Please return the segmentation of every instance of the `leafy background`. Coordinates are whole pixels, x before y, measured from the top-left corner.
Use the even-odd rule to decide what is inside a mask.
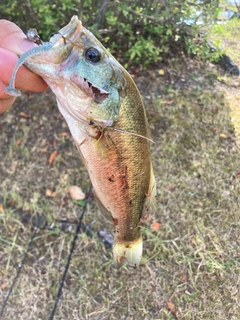
[[[209,58],[212,55],[207,46],[202,46],[202,41],[200,45],[193,39],[198,38],[199,31],[198,22],[200,21],[205,24],[212,22],[216,19],[219,13],[218,0],[208,1],[209,0],[192,1],[185,0],[181,1],[161,1],[157,0],[151,1],[128,0],[120,1],[98,0],[66,0],[62,1],[56,0],[30,0],[22,2],[21,0],[3,0],[0,5],[1,18],[5,18],[15,22],[24,30],[35,27],[38,31],[44,41],[47,41],[56,30],[56,26],[61,27],[68,23],[72,15],[78,15],[84,25],[100,38],[102,43],[113,53],[118,60],[126,66],[135,63],[145,67],[164,59],[170,55],[175,55],[177,51],[183,50],[189,54],[198,54],[205,58]]]

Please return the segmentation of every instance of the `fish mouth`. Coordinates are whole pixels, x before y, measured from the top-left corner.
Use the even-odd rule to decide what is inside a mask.
[[[58,47],[65,45],[67,41],[74,43],[75,42],[79,39],[79,36],[81,36],[83,25],[82,27],[82,22],[79,20],[77,15],[74,15],[71,19],[69,23],[61,29],[50,38],[50,42],[53,43],[53,44],[55,48]]]

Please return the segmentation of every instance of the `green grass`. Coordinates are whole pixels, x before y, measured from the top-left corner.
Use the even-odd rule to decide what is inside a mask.
[[[93,222],[92,228],[93,232],[92,238],[82,232],[78,239],[55,319],[147,319],[171,320],[178,319],[238,320],[240,315],[238,288],[240,284],[240,265],[239,261],[240,231],[239,205],[240,181],[237,174],[240,170],[239,163],[239,150],[235,140],[235,134],[226,98],[216,85],[216,78],[200,61],[180,60],[171,62],[171,67],[165,68],[165,77],[159,76],[157,70],[139,75],[136,79],[145,100],[152,137],[156,144],[151,146],[153,163],[158,189],[156,213],[152,220],[143,225],[144,250],[141,264],[137,270],[130,270],[125,266],[118,271],[113,265],[111,249],[107,249],[97,235],[98,228],[112,233],[114,228],[99,215],[94,201],[90,201],[84,220],[85,225]],[[31,223],[25,223],[26,214],[32,217],[42,216],[47,225],[42,225],[33,244],[4,314],[4,319],[48,319],[51,312],[70,249],[73,232],[63,232],[58,221],[67,216],[73,227],[82,208],[70,200],[63,206],[61,201],[67,194],[67,186],[76,184],[87,190],[89,180],[69,136],[64,139],[57,134],[67,130],[64,121],[58,118],[58,111],[51,107],[51,97],[47,93],[23,98],[8,112],[1,119],[2,132],[0,138],[1,159],[0,166],[1,183],[0,187],[1,201],[5,210],[0,211],[0,289],[0,304],[6,296],[33,230]],[[56,139],[57,147],[63,146],[51,167],[46,163],[52,151],[51,139]],[[24,121],[19,120],[19,111],[32,114],[35,118]],[[152,221],[158,221],[161,225],[159,231],[152,231],[151,226]],[[46,188],[57,191],[56,197],[46,197]],[[56,224],[56,230],[49,230],[50,224]],[[21,147],[15,145],[19,136]],[[45,153],[38,151],[43,147],[47,149]],[[170,308],[170,302],[174,305],[175,310]]]
[[[212,41],[215,46],[222,49],[226,54],[230,54],[234,61],[235,59],[239,60],[240,56],[239,52],[237,50],[233,50],[238,46],[237,39],[239,38],[240,34],[240,21],[237,19],[233,19],[225,22],[225,23],[213,25],[211,29],[209,34]]]
[[[209,32],[209,37],[212,42],[225,53],[240,67],[240,45],[238,40],[240,36],[240,21],[237,19],[234,19],[227,21],[223,24],[218,24],[213,26]],[[240,98],[239,91],[240,84],[239,81],[239,77],[230,77],[226,72],[225,74],[221,72],[218,77],[220,83],[221,89],[225,92],[231,112],[230,112],[233,123],[236,131],[236,135],[239,141],[240,129],[240,121],[239,102]]]

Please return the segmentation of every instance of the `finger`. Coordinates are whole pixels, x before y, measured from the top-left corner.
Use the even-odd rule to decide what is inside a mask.
[[[16,97],[8,97],[10,96],[6,94],[4,95],[8,98],[1,99],[3,98],[0,98],[0,114],[4,112],[9,109],[16,99]],[[5,86],[4,84],[0,82],[0,92],[3,91],[3,90]]]
[[[27,90],[37,92],[41,92],[46,90],[47,86],[43,79],[37,75],[28,70],[25,66],[21,66],[17,73],[15,84],[16,87],[21,90]],[[0,99],[10,98],[4,91],[4,87],[8,85],[10,81],[14,67],[18,59],[18,57],[13,53],[6,50],[0,48],[0,62],[1,78],[2,84],[0,87]]]
[[[8,99],[6,99],[0,100],[0,114],[4,112],[10,108],[14,102],[16,98],[12,97]]]
[[[1,41],[0,43],[0,47],[13,52],[17,55],[19,56],[33,47],[35,44],[29,41],[26,36],[23,32],[18,26],[11,22],[7,20],[0,20],[0,37]]]

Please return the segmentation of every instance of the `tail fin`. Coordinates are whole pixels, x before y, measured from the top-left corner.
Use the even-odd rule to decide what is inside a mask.
[[[118,242],[116,238],[115,241],[113,248],[113,252],[114,262],[117,266],[121,264],[125,261],[127,261],[130,266],[134,268],[136,268],[139,264],[141,259],[143,247],[143,243],[141,235],[137,240],[129,242]]]

